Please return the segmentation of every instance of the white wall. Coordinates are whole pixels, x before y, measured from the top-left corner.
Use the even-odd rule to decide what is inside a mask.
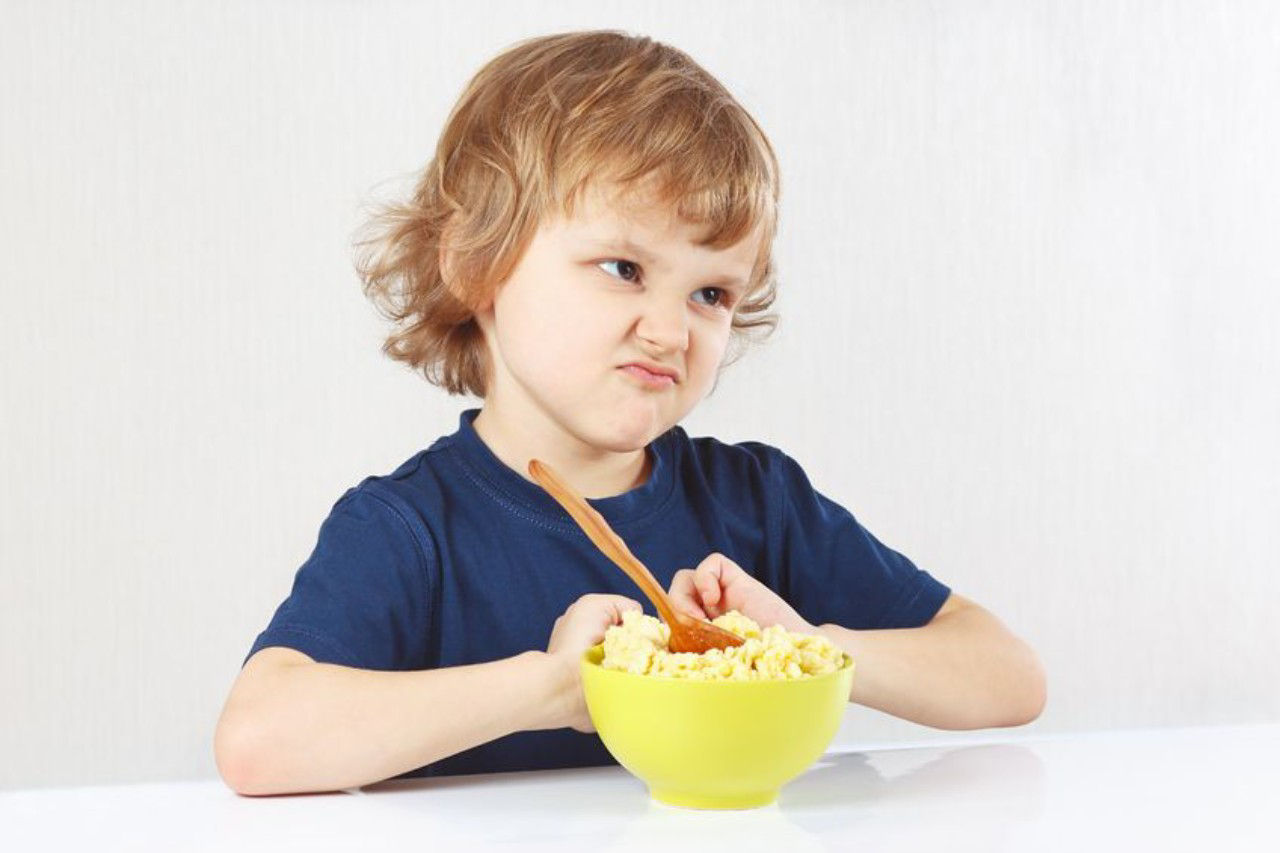
[[[463,406],[378,354],[382,324],[361,294],[348,257],[361,205],[423,165],[463,81],[498,50],[527,35],[603,25],[644,32],[686,49],[726,83],[769,131],[784,164],[784,223],[778,246],[784,321],[773,341],[735,366],[687,425],[692,432],[773,441],[801,459],[821,489],[850,507],[875,534],[1000,616],[1038,647],[1051,672],[1051,704],[1035,728],[1047,730],[1280,719],[1276,561],[1280,507],[1280,281],[1276,253],[1280,200],[1280,16],[1272,3],[1005,2],[701,3],[573,2],[548,15],[538,4],[50,2],[0,4],[0,595],[0,786],[32,786],[211,776],[213,723],[243,654],[286,591],[332,501],[366,474],[385,472],[453,426]],[[929,736],[929,730],[859,709],[848,722],[869,740]]]

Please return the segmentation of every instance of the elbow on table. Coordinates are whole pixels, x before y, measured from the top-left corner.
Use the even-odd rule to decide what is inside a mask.
[[[220,776],[226,785],[239,795],[252,796],[276,793],[263,784],[262,773],[263,762],[259,759],[260,751],[256,746],[261,742],[250,733],[249,726],[241,722],[230,720],[225,715],[219,721],[214,734],[214,758]]]
[[[214,757],[219,774],[226,785],[237,794],[244,796],[266,796],[304,792],[304,788],[289,785],[281,770],[283,763],[271,747],[271,738],[264,734],[260,726],[256,726],[250,721],[224,717],[218,723],[214,738]]]
[[[1016,666],[1006,666],[998,682],[985,691],[983,699],[964,709],[957,717],[938,727],[956,730],[971,730],[991,728],[1010,728],[1028,724],[1039,718],[1047,702],[1047,691],[1045,671],[1038,658],[1029,648],[1023,646],[1023,652]]]
[[[1009,703],[1008,721],[997,724],[1004,727],[1011,727],[1029,724],[1039,718],[1047,703],[1047,678],[1044,668],[1037,655],[1027,647],[1022,675],[1017,681],[1019,690],[1015,691],[1016,699]]]

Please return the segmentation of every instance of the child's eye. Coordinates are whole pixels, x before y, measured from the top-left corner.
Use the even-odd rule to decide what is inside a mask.
[[[627,281],[634,281],[638,280],[640,273],[640,267],[633,262],[618,259],[600,262],[598,266],[603,267],[607,265],[616,265],[619,271],[617,275]]]
[[[705,300],[704,304],[714,307],[728,307],[729,295],[724,289],[716,287],[704,287],[695,292],[694,297],[699,300]]]
[[[694,292],[694,300],[711,307],[722,308],[729,308],[732,301],[732,297],[729,292],[723,288],[708,286]],[[616,267],[616,271],[610,274],[627,282],[638,283],[641,276],[641,268],[637,263],[621,259],[610,259],[598,263],[597,267],[604,268],[611,266]]]

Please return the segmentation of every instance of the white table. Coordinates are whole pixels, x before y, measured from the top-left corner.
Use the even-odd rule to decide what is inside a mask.
[[[265,850],[464,850],[511,846],[531,850],[765,850],[791,852],[832,849],[883,851],[971,850],[1280,851],[1280,724],[1039,736],[996,731],[926,745],[867,748],[839,740],[817,765],[784,788],[777,803],[757,810],[718,812],[684,810],[651,802],[640,782],[618,767],[400,781],[334,794],[264,798],[240,798],[216,780],[127,786],[23,790],[0,793],[0,850]]]

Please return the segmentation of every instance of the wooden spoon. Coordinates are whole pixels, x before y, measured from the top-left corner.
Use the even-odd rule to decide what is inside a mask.
[[[528,465],[529,473],[569,514],[597,547],[635,582],[654,605],[670,629],[669,648],[672,652],[702,653],[713,648],[723,649],[744,644],[742,638],[724,629],[675,609],[661,586],[647,568],[630,551],[624,542],[609,526],[602,516],[545,464],[533,458]]]

